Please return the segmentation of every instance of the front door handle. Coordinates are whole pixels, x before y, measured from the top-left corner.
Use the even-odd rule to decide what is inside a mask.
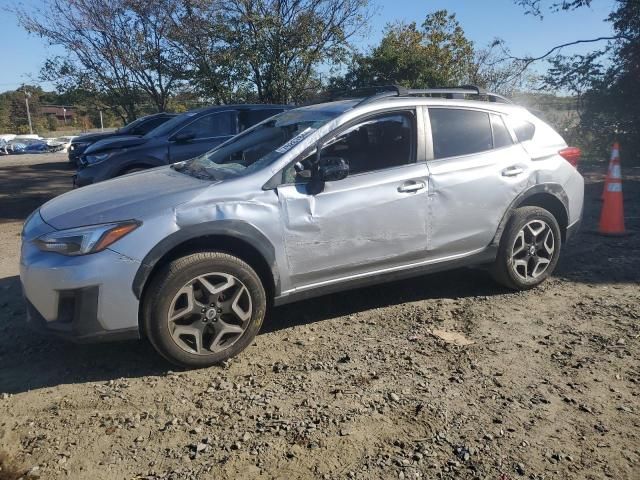
[[[524,169],[520,167],[516,166],[511,166],[501,171],[502,175],[502,176],[509,177],[516,176],[523,173]]]
[[[426,183],[422,181],[410,181],[405,183],[398,187],[398,192],[407,193],[416,192],[425,188],[426,188]]]

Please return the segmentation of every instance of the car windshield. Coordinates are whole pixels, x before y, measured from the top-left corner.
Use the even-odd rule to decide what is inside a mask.
[[[126,125],[118,129],[117,130],[118,133],[125,133],[130,132],[142,123],[147,117],[141,117]]]
[[[340,111],[303,108],[284,112],[258,124],[210,151],[189,161],[176,165],[176,169],[193,176],[218,180],[236,177],[261,169],[270,164],[324,124],[340,115]]]
[[[188,112],[181,114],[174,117],[143,135],[143,138],[153,138],[162,137],[167,135],[172,132],[175,128],[183,124],[185,120],[196,115],[197,112]]]

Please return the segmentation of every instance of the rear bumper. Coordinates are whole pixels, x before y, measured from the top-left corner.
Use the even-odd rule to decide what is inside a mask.
[[[580,229],[582,222],[582,217],[577,221],[575,222],[571,225],[567,227],[565,241],[568,241],[576,235]]]

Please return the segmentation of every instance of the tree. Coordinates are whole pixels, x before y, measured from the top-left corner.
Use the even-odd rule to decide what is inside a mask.
[[[465,36],[462,28],[457,21],[454,14],[450,14],[445,10],[439,10],[427,16],[420,28],[414,23],[396,23],[387,25],[381,43],[373,49],[369,55],[359,54],[355,55],[347,72],[342,78],[334,78],[332,84],[332,88],[360,88],[373,85],[395,84],[415,88],[462,84],[468,79],[469,68],[473,61],[473,44]]]
[[[193,67],[193,77],[202,90],[224,100],[229,97],[254,98],[261,102],[288,103],[302,100],[318,87],[317,70],[321,65],[329,66],[345,60],[350,47],[349,41],[365,27],[369,15],[368,0],[194,0],[188,14],[179,21],[190,26],[188,38],[181,37],[180,43]]]
[[[612,23],[614,32],[612,36],[582,39],[556,46],[541,55],[522,59],[525,68],[535,62],[542,60],[549,60],[549,68],[542,80],[542,88],[568,91],[578,99],[579,122],[575,136],[586,150],[601,158],[606,158],[607,151],[614,136],[619,140],[627,161],[640,163],[640,96],[637,92],[637,86],[640,81],[640,3],[636,0],[617,0],[613,10],[607,20]],[[517,0],[532,14],[542,17],[542,10],[570,10],[590,5],[591,0],[564,1],[542,4],[540,0]],[[565,56],[561,54],[563,48],[580,43],[600,44],[600,48],[586,54]]]
[[[51,59],[45,67],[45,77],[55,77],[62,85],[106,94],[110,102],[118,106],[127,120],[133,120],[138,114],[137,105],[147,98],[155,105],[156,110],[163,111],[169,99],[178,87],[182,78],[181,59],[170,37],[174,24],[172,18],[181,6],[180,0],[157,0],[153,2],[142,0],[49,0],[41,10],[29,11],[20,8],[16,11],[20,24],[28,31],[44,38],[51,44],[62,46],[68,53],[67,57]]]
[[[29,96],[29,104],[33,130],[35,134],[46,129],[47,123],[45,118],[39,113],[44,93],[39,86],[24,85],[18,89],[13,91],[8,91],[0,94],[0,128],[1,132],[26,134],[30,133],[29,129],[28,118],[25,101],[25,91]]]

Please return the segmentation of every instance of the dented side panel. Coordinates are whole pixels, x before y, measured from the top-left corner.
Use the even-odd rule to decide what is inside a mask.
[[[324,191],[316,195],[308,195],[305,185],[286,185],[277,188],[281,206],[287,263],[292,284],[297,287],[310,283],[356,274],[379,267],[391,266],[410,260],[421,259],[426,256],[427,239],[428,172],[425,162],[386,170],[357,175],[335,182],[327,182]],[[413,192],[401,192],[401,186],[408,182],[422,183],[425,187]]]
[[[533,169],[526,153],[520,144],[510,147],[466,156],[429,161],[430,174],[429,221],[430,256],[447,256],[473,251],[489,245],[504,214],[515,198],[529,186],[538,183],[538,172]],[[509,175],[515,169],[521,173]]]

